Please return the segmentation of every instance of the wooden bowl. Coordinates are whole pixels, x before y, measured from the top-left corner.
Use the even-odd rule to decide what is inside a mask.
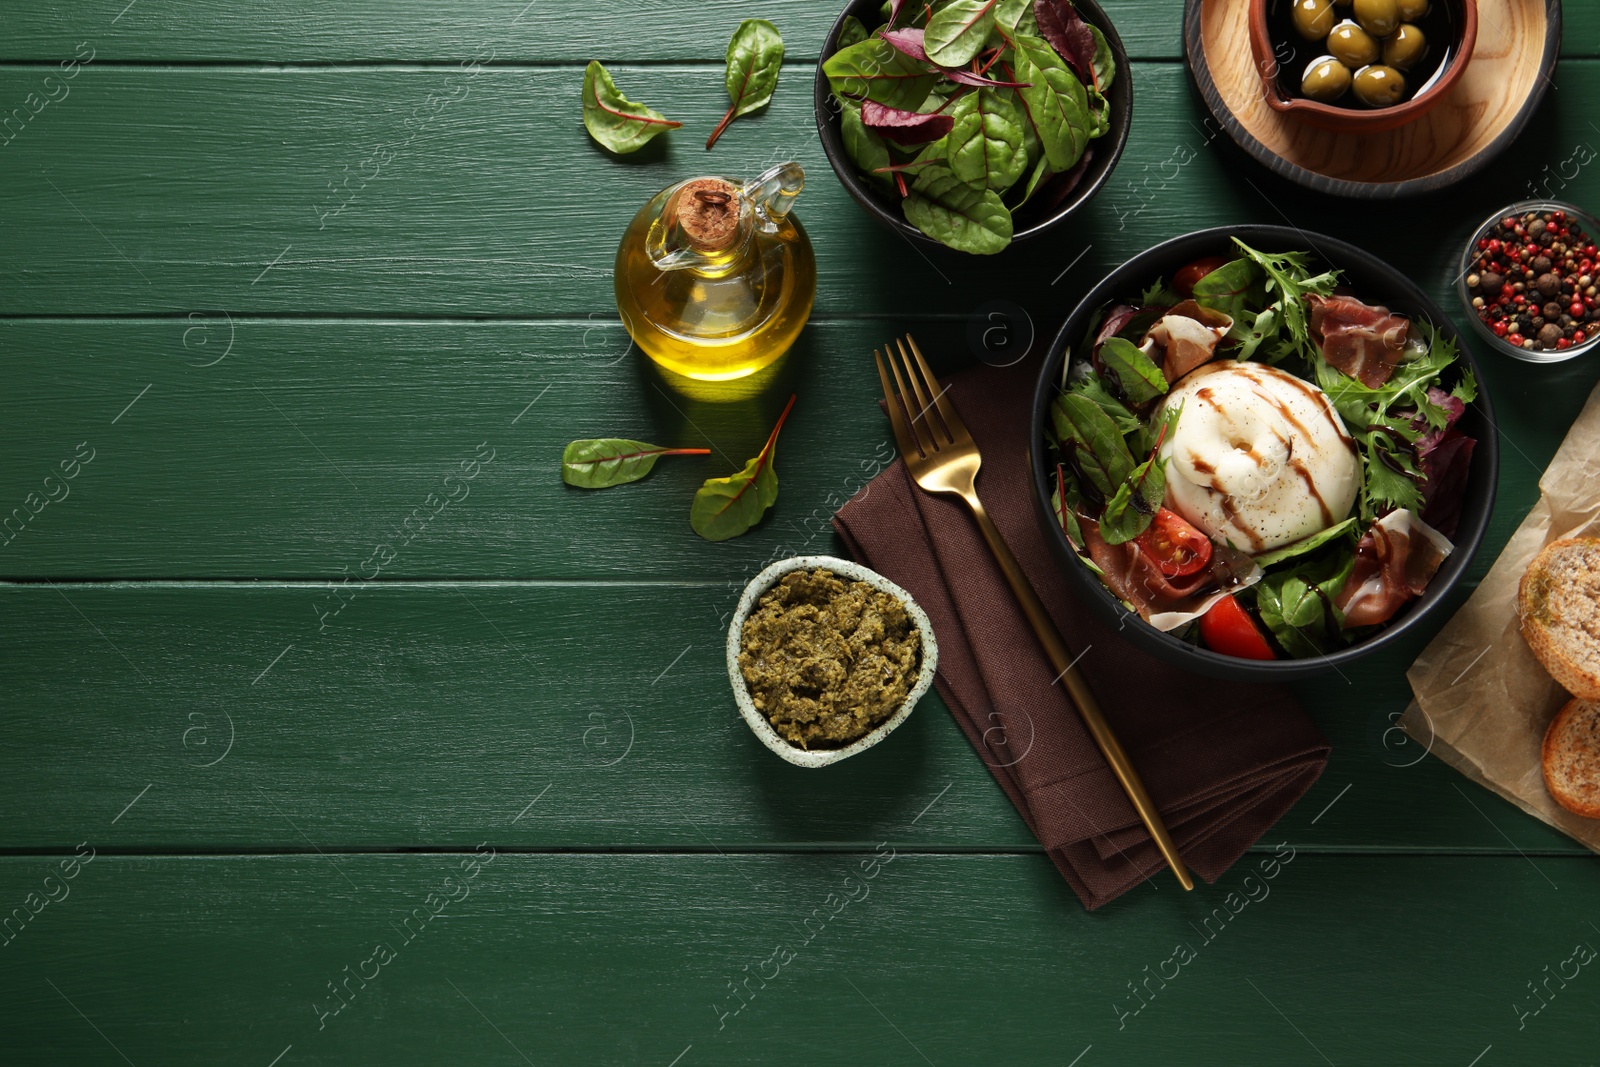
[[[1425,114],[1397,128],[1379,131],[1339,132],[1320,129],[1268,105],[1250,42],[1251,5],[1232,0],[1186,0],[1184,32],[1188,69],[1216,122],[1245,152],[1277,174],[1316,191],[1361,199],[1390,199],[1445,188],[1481,170],[1522,132],[1550,85],[1559,52],[1562,23],[1561,0],[1486,0],[1478,14],[1482,25],[1465,68],[1453,85]]]
[[[1268,4],[1290,0],[1250,0],[1249,31],[1251,49],[1268,107],[1321,129],[1342,132],[1374,133],[1393,129],[1420,118],[1444,99],[1466,71],[1476,42],[1478,18],[1476,0],[1433,0],[1437,3],[1450,5],[1454,12],[1455,39],[1450,42],[1451,53],[1444,69],[1410,100],[1391,107],[1371,108],[1330,104],[1285,94],[1279,80],[1278,42],[1273,41],[1268,22]]]

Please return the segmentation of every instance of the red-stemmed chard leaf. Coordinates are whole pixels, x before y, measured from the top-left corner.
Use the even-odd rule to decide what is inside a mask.
[[[922,145],[937,140],[950,132],[955,122],[954,116],[946,114],[921,113],[890,107],[866,99],[861,105],[861,117],[863,125],[888,140],[904,146]]]
[[[1084,84],[1099,87],[1092,68],[1096,45],[1093,33],[1080,17],[1070,0],[1034,0],[1035,13],[1040,32]]]
[[[722,541],[744,534],[759,521],[776,500],[778,493],[778,481],[773,465],[774,449],[779,434],[796,399],[792,394],[761,452],[740,471],[728,477],[708,479],[696,494],[690,512],[690,525],[702,537],[711,541]]]
[[[879,30],[879,36],[900,52],[919,62],[929,62],[924,47],[925,30],[920,28],[906,28],[895,30]]]

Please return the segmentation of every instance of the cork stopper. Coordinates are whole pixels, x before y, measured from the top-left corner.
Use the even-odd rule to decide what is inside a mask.
[[[730,183],[718,178],[701,178],[686,183],[675,198],[672,210],[685,238],[698,250],[704,252],[721,252],[738,240],[740,229],[741,205],[736,188]]]

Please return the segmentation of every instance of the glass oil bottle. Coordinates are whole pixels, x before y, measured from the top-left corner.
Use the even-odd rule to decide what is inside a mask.
[[[773,363],[793,344],[808,319],[815,295],[816,269],[809,237],[789,212],[805,181],[800,165],[790,162],[774,167],[748,183],[707,176],[678,183],[657,194],[638,212],[621,241],[615,261],[614,288],[622,320],[636,344],[653,360],[669,370],[698,380],[719,381],[745,377]]]

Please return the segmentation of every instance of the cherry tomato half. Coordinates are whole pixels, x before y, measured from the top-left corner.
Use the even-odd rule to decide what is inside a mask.
[[[1179,269],[1174,276],[1173,287],[1178,294],[1184,297],[1192,297],[1195,285],[1200,279],[1228,262],[1225,258],[1216,256],[1199,258]]]
[[[1181,577],[1195,574],[1210,562],[1213,552],[1212,542],[1203,533],[1172,510],[1162,507],[1157,511],[1149,527],[1135,539],[1139,547],[1156,565],[1163,575],[1170,577]]]
[[[1215,652],[1239,658],[1262,660],[1276,660],[1274,652],[1249,615],[1233,596],[1227,596],[1217,601],[1200,619],[1200,635],[1205,646]]]

